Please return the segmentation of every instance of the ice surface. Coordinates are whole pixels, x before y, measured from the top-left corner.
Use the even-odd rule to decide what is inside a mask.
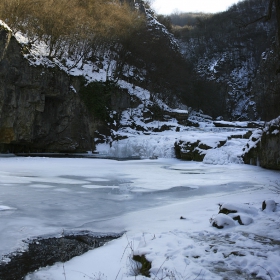
[[[230,192],[257,187],[270,172],[260,169],[260,173],[265,177],[257,180],[248,176],[251,171],[251,167],[238,165],[226,168],[222,167],[208,166],[201,163],[189,163],[171,159],[132,161],[116,161],[97,159],[65,159],[43,158],[15,158],[0,158],[0,176],[1,180],[0,191],[0,209],[10,209],[0,212],[1,221],[0,231],[1,254],[8,253],[18,248],[21,239],[42,234],[59,232],[65,229],[77,229],[84,228],[92,230],[124,230],[125,228],[113,225],[109,228],[102,226],[102,221],[133,211],[168,204],[181,199],[187,199],[205,194]],[[233,176],[236,172],[240,173],[238,179]]]
[[[22,239],[40,235],[58,234],[65,230],[73,230],[86,229],[97,232],[114,232],[128,231],[128,238],[135,238],[142,232],[149,232],[146,238],[151,244],[155,251],[149,251],[151,260],[155,258],[155,253],[159,248],[152,241],[152,236],[162,234],[164,240],[170,240],[171,236],[165,232],[177,228],[181,235],[182,230],[191,232],[209,230],[209,219],[213,214],[218,212],[217,202],[227,200],[230,196],[248,198],[250,193],[257,193],[262,189],[262,197],[258,199],[259,208],[263,199],[271,199],[271,195],[266,195],[267,190],[263,191],[279,173],[251,166],[232,164],[224,166],[220,165],[210,165],[194,162],[185,162],[175,159],[119,161],[96,159],[27,158],[12,157],[10,158],[0,158],[0,206],[6,211],[0,211],[0,233],[1,255],[23,248]],[[154,262],[154,269],[160,266],[161,258]],[[181,215],[186,217],[186,223],[179,224]],[[61,279],[51,272],[51,277],[46,279]],[[139,249],[141,253],[147,247],[140,244]],[[177,244],[168,254],[175,254]],[[183,242],[191,242],[188,238]],[[163,251],[167,249],[163,243]],[[197,266],[193,271],[199,271]],[[86,267],[81,270],[86,273]],[[126,243],[122,239],[121,244]],[[179,257],[178,262],[183,261]]]

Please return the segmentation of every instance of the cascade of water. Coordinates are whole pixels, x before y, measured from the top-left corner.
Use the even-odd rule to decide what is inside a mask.
[[[135,157],[146,158],[152,158],[156,157],[165,158],[175,158],[174,145],[175,140],[174,137],[162,136],[152,136],[146,137],[148,136],[138,137],[136,138],[132,137],[130,138],[114,142],[108,152],[108,155],[112,157],[123,158]]]

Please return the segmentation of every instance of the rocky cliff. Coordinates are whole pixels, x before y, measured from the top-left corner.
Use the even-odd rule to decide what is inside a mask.
[[[259,165],[262,167],[271,169],[280,170],[280,115],[279,117],[267,123],[264,129],[255,131],[251,137],[245,149],[244,148],[245,153],[243,157],[244,162],[248,164]]]
[[[266,16],[267,5],[267,1],[251,0],[253,1],[241,1],[224,12],[202,17],[198,21],[191,29],[186,29],[181,35],[181,42],[182,50],[188,60],[194,62],[194,70],[202,78],[212,82],[216,86],[212,92],[210,87],[198,88],[196,93],[201,99],[205,99],[210,93],[213,99],[217,98],[217,91],[220,92],[219,98],[220,103],[216,104],[216,111],[223,109],[221,115],[228,120],[253,120],[260,119],[268,121],[279,116],[279,107],[275,101],[280,99],[277,93],[279,86],[279,78],[275,74],[279,67],[278,63],[279,59],[276,55],[277,51],[275,46],[276,23],[275,12],[270,21],[256,20]],[[205,112],[212,115],[212,113],[208,113],[210,102],[200,108]]]
[[[257,68],[256,76],[252,83],[251,93],[255,101],[257,106],[256,108],[262,120],[269,121],[277,117],[280,113],[280,96],[279,91],[280,93],[279,56],[279,47],[275,42],[272,46],[262,53],[262,57],[258,70]]]
[[[30,66],[28,61],[23,56],[23,51],[22,47],[13,36],[11,31],[6,26],[0,26],[0,152],[80,152],[94,149],[93,137],[96,125],[93,119],[89,115],[78,93],[80,83],[78,77],[71,77],[56,67],[50,68]]]

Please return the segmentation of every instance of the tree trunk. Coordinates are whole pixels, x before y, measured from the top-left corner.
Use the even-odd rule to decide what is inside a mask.
[[[274,0],[275,2],[276,17],[277,19],[277,31],[278,29],[277,33],[278,39],[277,37],[278,43],[278,47],[280,47],[280,0]]]

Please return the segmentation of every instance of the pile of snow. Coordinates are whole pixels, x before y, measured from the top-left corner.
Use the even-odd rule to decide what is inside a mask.
[[[254,222],[254,217],[258,215],[258,210],[255,208],[246,204],[237,204],[225,203],[220,206],[220,210],[218,214],[210,219],[210,223],[215,227],[222,229],[227,227],[231,227],[239,225],[248,225]]]
[[[249,141],[245,139],[230,139],[232,140],[227,140],[226,144],[223,146],[219,148],[213,149],[207,151],[203,160],[204,163],[209,164],[218,164],[222,165],[231,163],[242,164],[243,162],[242,156],[244,152],[243,149],[244,145]]]
[[[226,209],[227,210],[234,213],[244,213],[249,214],[253,216],[256,216],[258,212],[257,208],[251,206],[247,204],[243,204],[237,203],[234,204],[230,203],[223,203],[220,208],[220,212],[221,212]]]
[[[277,208],[277,205],[274,200],[267,200],[263,201],[262,207],[263,211],[267,213],[271,212],[275,212]]]

